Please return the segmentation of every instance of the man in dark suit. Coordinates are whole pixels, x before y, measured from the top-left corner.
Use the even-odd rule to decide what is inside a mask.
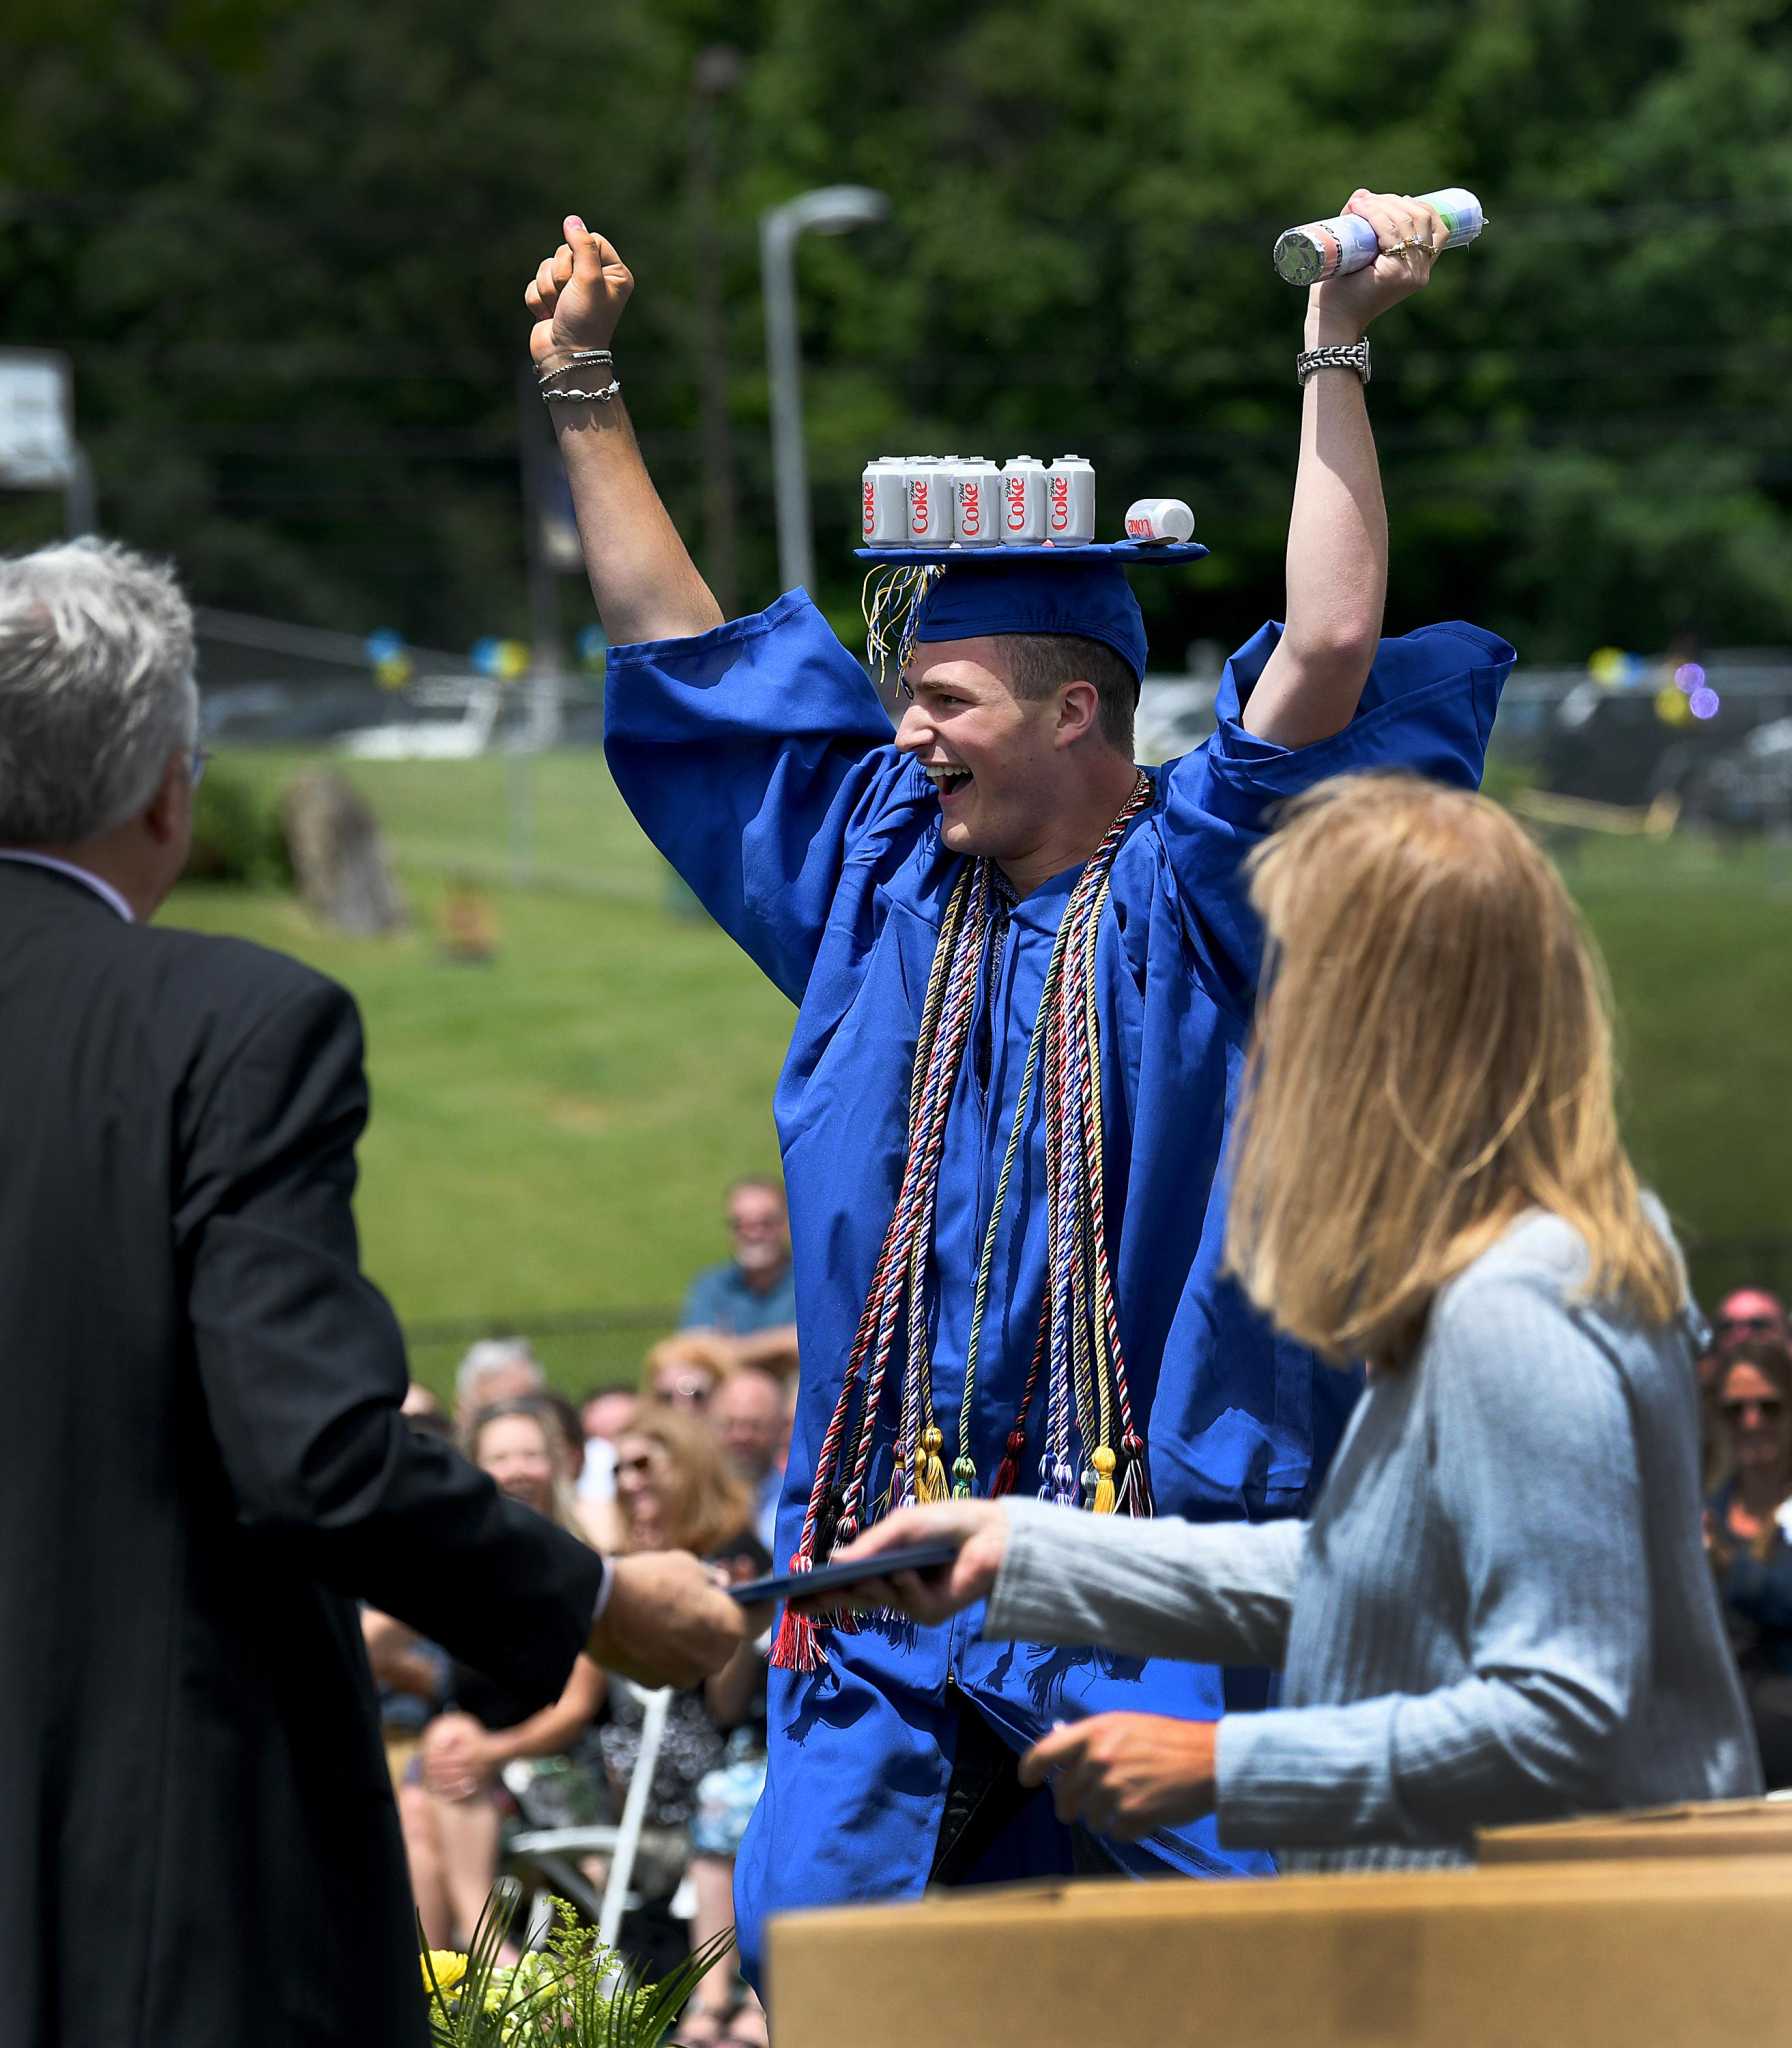
[[[651,1681],[695,1682],[754,1626],[688,1556],[603,1561],[401,1419],[406,1360],[391,1310],[360,1273],[350,1202],[367,1103],[357,1013],[343,990],[284,957],[236,941],[147,928],[185,861],[199,767],[190,613],[171,575],[120,548],[77,543],[0,564],[0,1307],[10,1431],[0,1521],[0,2048],[226,2048],[423,2043],[426,2037],[403,1855],[354,1601],[366,1598],[538,1705],[559,1697],[577,1652]]]

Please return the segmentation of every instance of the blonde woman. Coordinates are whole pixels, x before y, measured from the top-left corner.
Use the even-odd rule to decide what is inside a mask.
[[[1641,1191],[1616,1129],[1609,1017],[1598,965],[1558,875],[1509,816],[1485,799],[1401,778],[1336,781],[1295,804],[1250,864],[1269,949],[1234,1174],[1228,1257],[1252,1299],[1285,1330],[1340,1367],[1368,1360],[1368,1383],[1310,1519],[1231,1527],[1130,1521],[1017,1500],[909,1510],[866,1534],[858,1554],[952,1532],[964,1545],[943,1579],[872,1584],[860,1597],[931,1622],[987,1596],[986,1635],[1282,1669],[1281,1705],[1207,1724],[1112,1713],[1062,1725],[1022,1759],[1023,1780],[1050,1784],[1060,1817],[1123,1840],[1215,1810],[1224,1842],[1278,1849],[1296,1866],[1345,1867],[1462,1861],[1478,1825],[1758,1790],[1753,1744],[1701,1547],[1696,1382],[1679,1256],[1660,1211]]]

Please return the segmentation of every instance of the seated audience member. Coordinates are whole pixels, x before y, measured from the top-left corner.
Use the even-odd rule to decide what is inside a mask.
[[[709,1330],[689,1330],[664,1339],[652,1347],[645,1357],[640,1382],[640,1396],[647,1402],[678,1407],[695,1414],[704,1413],[717,1388],[735,1366],[734,1349],[728,1340]]]
[[[1369,774],[1342,777],[1297,800],[1250,859],[1251,893],[1268,941],[1230,1193],[1227,1259],[1252,1300],[1292,1337],[1341,1367],[1366,1358],[1369,1380],[1308,1520],[1205,1525],[1093,1513],[1032,1499],[960,1500],[898,1512],[858,1539],[846,1556],[943,1536],[963,1546],[939,1582],[903,1573],[853,1596],[934,1623],[986,1597],[985,1636],[1283,1669],[1279,1705],[1205,1722],[1105,1712],[1059,1726],[1021,1760],[1023,1785],[1049,1785],[1060,1819],[1128,1840],[1217,1811],[1222,1843],[1275,1849],[1297,1868],[1462,1863],[1478,1827],[1650,1804],[1746,1795],[1761,1784],[1753,1738],[1701,1544],[1696,1401],[1683,1266],[1660,1207],[1640,1191],[1615,1121],[1610,1033],[1596,960],[1560,878],[1512,817],[1484,797]]]
[[[709,1402],[709,1421],[735,1471],[752,1489],[755,1500],[754,1531],[769,1553],[774,1547],[774,1525],[782,1484],[787,1425],[786,1384],[776,1375],[758,1366],[741,1366],[724,1378]]]
[[[476,1341],[463,1357],[456,1374],[455,1425],[464,1441],[474,1418],[488,1408],[502,1402],[543,1393],[547,1385],[545,1371],[527,1341],[519,1336]]]
[[[562,1478],[570,1497],[580,1532],[595,1547],[609,1556],[623,1548],[623,1525],[613,1500],[607,1505],[586,1498],[582,1491],[586,1445],[579,1408],[565,1395],[551,1388],[533,1396],[553,1422]]]
[[[1792,1346],[1792,1335],[1783,1306],[1775,1295],[1760,1289],[1746,1287],[1732,1291],[1723,1299],[1711,1324],[1707,1345],[1698,1362],[1700,1387],[1709,1393],[1715,1387],[1723,1357],[1738,1345],[1766,1341]]]
[[[565,1754],[589,1726],[603,1699],[604,1679],[597,1666],[581,1654],[560,1700],[540,1712],[526,1713],[499,1684],[466,1666],[454,1664],[448,1677],[448,1710],[430,1722],[398,1798],[416,1905],[429,1945],[465,1948],[496,1875],[503,1821],[510,1804],[499,1774],[514,1759],[555,1757]],[[475,1416],[467,1436],[467,1455],[508,1494],[575,1535],[583,1536],[564,1471],[556,1421],[542,1404],[527,1398],[498,1403]]]
[[[690,1861],[696,1904],[689,1940],[693,1948],[732,1923],[733,1858],[765,1772],[765,1664],[761,1647],[747,1643],[722,1671],[701,1686],[674,1693],[650,1793],[649,1817],[662,1897],[675,1888],[694,1834],[697,1852]],[[669,1406],[644,1403],[617,1445],[617,1484],[631,1551],[687,1547],[740,1582],[769,1570],[769,1555],[752,1530],[752,1494],[730,1468],[712,1431],[700,1420]],[[679,2039],[691,2045],[722,2040],[724,2025],[741,2044],[764,2040],[763,2018],[753,1997],[732,1984],[730,1972],[716,1970],[699,1989],[695,2010],[680,2024]],[[618,1686],[610,1689],[598,1737],[614,1794],[622,1798],[640,1751],[642,1701],[634,1689]],[[652,1869],[637,1873],[638,1888],[652,1889]],[[730,1776],[728,1788],[710,1781],[718,1771]]]
[[[1746,1288],[1734,1291],[1724,1298],[1713,1320],[1712,1337],[1714,1348],[1721,1354],[1743,1345],[1770,1342],[1783,1346],[1792,1344],[1792,1334],[1784,1307],[1776,1296],[1762,1289]]]
[[[1707,1541],[1770,1790],[1792,1786],[1792,1351],[1779,1342],[1761,1339],[1736,1342],[1723,1356],[1711,1396],[1716,1418],[1712,1436],[1721,1480],[1707,1505]]]
[[[620,1548],[624,1538],[615,1485],[615,1442],[633,1416],[640,1397],[634,1390],[605,1387],[589,1391],[580,1403],[578,1411],[583,1440],[580,1468],[575,1490],[588,1526],[604,1528],[608,1540],[600,1540],[599,1547],[608,1551]]]
[[[782,1185],[776,1179],[751,1177],[736,1181],[727,1193],[727,1222],[732,1244],[731,1258],[698,1274],[689,1288],[680,1318],[681,1329],[706,1328],[736,1337],[777,1338],[794,1353],[796,1313],[788,1216]]]

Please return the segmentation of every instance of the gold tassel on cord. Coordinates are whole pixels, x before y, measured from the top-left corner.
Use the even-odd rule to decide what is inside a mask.
[[[1116,1508],[1116,1493],[1114,1477],[1117,1462],[1115,1452],[1104,1444],[1093,1452],[1091,1462],[1097,1475],[1097,1483],[1091,1510],[1097,1514],[1114,1512]]]
[[[916,1460],[915,1496],[918,1503],[944,1502],[949,1496],[947,1477],[941,1454],[943,1446],[943,1434],[937,1426],[929,1426],[922,1432]]]

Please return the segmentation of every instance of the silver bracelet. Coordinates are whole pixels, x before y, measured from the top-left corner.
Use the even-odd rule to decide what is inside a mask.
[[[1354,370],[1365,386],[1370,380],[1370,354],[1368,340],[1362,339],[1351,345],[1329,345],[1302,352],[1297,357],[1297,381],[1303,388],[1318,370],[1333,368]]]
[[[621,393],[622,387],[619,380],[613,378],[607,387],[599,390],[561,389],[542,389],[541,394],[544,401],[550,403],[610,403]]]
[[[538,383],[544,384],[552,378],[575,368],[582,368],[592,364],[613,365],[614,359],[612,351],[605,349],[567,351],[564,358],[549,368],[538,370]]]

